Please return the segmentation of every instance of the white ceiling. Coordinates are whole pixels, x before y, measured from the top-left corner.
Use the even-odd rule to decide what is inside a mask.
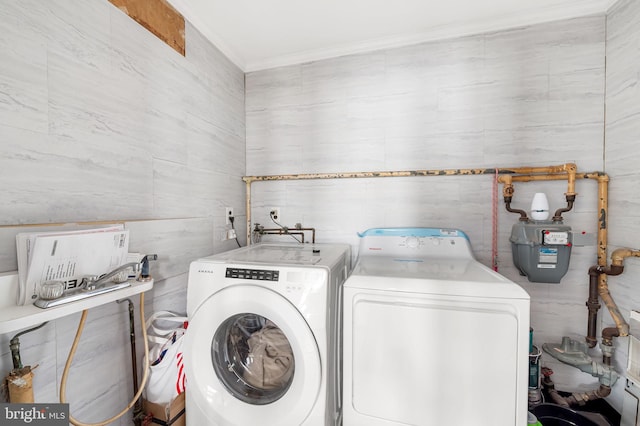
[[[574,17],[604,13],[616,0],[450,0],[444,1],[422,0],[167,0],[193,25],[243,71],[247,72],[355,53],[416,43],[432,40],[498,30],[519,26]]]

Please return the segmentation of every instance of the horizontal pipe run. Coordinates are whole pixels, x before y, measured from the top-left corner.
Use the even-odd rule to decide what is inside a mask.
[[[524,182],[539,181],[562,180],[568,180],[569,175],[565,173],[561,173],[559,174],[537,175],[517,175],[509,176],[513,182]],[[575,179],[582,179],[601,180],[604,182],[608,182],[609,180],[608,176],[601,172],[592,172],[588,173],[584,173],[576,174]],[[500,177],[499,180],[500,181],[507,177],[506,175]]]
[[[302,242],[304,242],[305,235],[304,232],[305,231],[311,232],[312,238],[312,243],[315,243],[315,228],[264,228],[257,230],[252,231],[261,235],[302,235]]]
[[[304,180],[331,179],[362,178],[398,177],[441,176],[468,175],[536,175],[540,174],[549,175],[561,175],[560,179],[567,179],[567,175],[574,174],[578,167],[573,163],[540,167],[491,168],[469,169],[441,169],[427,170],[393,171],[353,172],[331,173],[292,174],[284,175],[246,176],[242,178],[246,185],[245,191],[246,193],[246,218],[247,222],[246,231],[246,238],[247,244],[251,244],[251,183],[261,181]]]
[[[361,178],[394,177],[438,176],[469,175],[508,174],[514,175],[523,174],[537,174],[548,173],[552,174],[565,173],[575,167],[575,164],[563,164],[563,165],[540,167],[498,168],[462,169],[436,169],[426,170],[392,171],[356,172],[322,173],[259,176],[246,176],[242,178],[246,182],[286,180],[303,180],[326,179]]]
[[[402,171],[387,171],[365,172],[324,173],[301,174],[283,175],[253,176],[246,176],[242,178],[245,182],[268,181],[295,180],[343,179],[354,178],[404,177],[433,176],[474,175],[495,174],[497,169],[444,169],[442,170],[424,170]],[[502,173],[509,173],[509,171],[505,171]]]

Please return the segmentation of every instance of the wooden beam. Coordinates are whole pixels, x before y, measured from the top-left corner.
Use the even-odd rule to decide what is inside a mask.
[[[165,0],[108,0],[114,5],[178,52],[184,56],[185,54],[185,24],[184,17]]]

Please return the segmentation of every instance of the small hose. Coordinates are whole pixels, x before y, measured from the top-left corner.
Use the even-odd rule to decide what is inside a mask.
[[[140,316],[142,327],[142,331],[144,342],[144,351],[145,357],[143,378],[139,389],[125,409],[116,415],[107,420],[96,423],[85,423],[81,422],[70,415],[69,422],[76,426],[103,426],[115,421],[128,412],[135,404],[140,397],[147,381],[149,369],[148,362],[149,351],[145,324],[144,301],[144,291],[140,295]],[[83,310],[74,341],[71,347],[63,372],[60,387],[60,403],[66,403],[66,386],[67,378],[73,358],[75,354],[86,320],[88,310]],[[137,374],[137,372],[132,373]]]

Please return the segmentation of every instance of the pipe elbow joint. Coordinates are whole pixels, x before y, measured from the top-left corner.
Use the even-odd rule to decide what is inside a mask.
[[[590,348],[594,348],[597,344],[597,340],[595,337],[589,336],[585,336],[585,341],[589,349]]]
[[[635,250],[627,248],[621,248],[616,250],[612,253],[611,258],[612,262],[612,266],[614,265],[622,267],[625,258],[630,257],[640,257],[640,250]]]
[[[611,393],[611,386],[601,385],[599,391],[598,389],[598,393],[602,399],[603,398],[609,396]]]
[[[602,266],[598,265],[593,265],[595,266],[591,266],[588,271],[588,275],[592,277],[596,277],[603,273],[602,270]]]
[[[607,272],[606,270],[607,275],[609,275],[613,276],[622,274],[624,267],[620,264],[621,265],[612,264],[609,268]]]
[[[625,321],[625,323],[620,325],[618,328],[619,333],[618,337],[625,337],[629,336],[629,326]]]
[[[614,345],[613,344],[613,339],[614,337],[618,337],[622,334],[618,327],[607,327],[609,328],[604,328],[602,331],[602,341],[603,345],[610,346]],[[624,328],[623,326],[620,328]],[[627,333],[628,335],[628,331],[627,329]],[[627,328],[628,330],[628,325]]]
[[[577,164],[573,163],[566,163],[564,166],[565,171],[568,173],[577,173]]]
[[[612,261],[612,263],[609,267],[600,265],[596,265],[589,268],[588,274],[593,277],[596,277],[602,274],[613,276],[620,275],[624,270],[624,265],[623,267],[620,260],[617,265],[615,261]]]
[[[505,184],[503,190],[503,195],[505,202],[509,202],[509,204],[512,200],[512,197],[515,191],[513,186],[509,184]]]

